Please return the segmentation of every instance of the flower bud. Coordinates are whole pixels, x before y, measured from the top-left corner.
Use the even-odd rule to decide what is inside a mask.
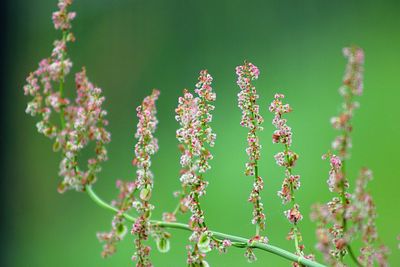
[[[122,223],[121,223],[117,225],[116,228],[116,234],[121,238],[123,238],[127,232],[127,227]]]
[[[208,234],[208,232],[203,232],[200,236],[199,240],[197,244],[199,249],[202,253],[206,253],[210,251],[211,251],[210,242],[210,238]]]
[[[168,239],[164,237],[159,237],[161,238],[157,238],[156,243],[157,243],[157,247],[158,251],[160,251],[162,253],[167,253],[170,249],[170,244],[169,239]]]
[[[140,192],[140,198],[145,201],[146,201],[150,200],[151,196],[151,189],[150,185],[146,185]]]
[[[57,140],[56,140],[53,145],[53,151],[56,152],[60,150],[61,146],[59,141]]]

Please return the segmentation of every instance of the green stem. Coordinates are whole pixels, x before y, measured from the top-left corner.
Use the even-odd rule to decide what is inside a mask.
[[[180,200],[177,205],[172,214],[175,216],[177,215],[175,214],[177,214],[179,210],[181,205]]]
[[[357,265],[357,266],[362,267],[362,266],[359,262],[352,249],[350,246],[351,245],[347,245],[347,249],[351,258]]]
[[[254,110],[255,100],[251,100],[250,102],[250,106],[252,122],[254,129],[258,129],[257,128],[257,124],[255,121],[255,114],[253,110]],[[257,182],[259,175],[258,165],[258,161],[256,158],[254,161],[254,183],[258,183]],[[264,223],[262,228],[259,220],[256,225],[256,231],[255,235],[258,236],[260,236],[260,230],[264,228],[265,226],[265,224]],[[259,213],[260,209],[260,199],[259,194],[258,192],[258,197],[256,201],[256,208],[258,211]],[[257,137],[256,130],[254,130],[254,135],[257,140]],[[255,96],[251,95],[251,99]]]
[[[342,134],[343,138],[342,147],[340,152],[342,157],[342,165],[341,170],[342,180],[340,184],[340,188],[341,192],[339,193],[341,198],[342,206],[343,206],[342,221],[343,235],[345,235],[347,228],[346,212],[347,206],[346,190],[345,186],[345,182],[347,178],[346,171],[346,163],[345,159],[347,152],[347,139],[350,134],[349,128],[351,124],[350,125],[350,119],[345,126]],[[357,258],[351,248],[349,244],[346,246],[351,258],[357,266],[363,266],[359,262]],[[346,96],[344,98],[346,107],[348,107],[351,105],[353,96],[351,92]],[[340,261],[343,262],[343,253],[340,256]]]
[[[254,182],[257,183],[258,177],[259,176],[258,171],[258,163],[256,159],[255,161],[255,165],[254,170],[255,168],[254,175]],[[259,222],[257,222],[256,227],[256,236],[260,236],[260,231],[261,227]],[[260,202],[258,198],[256,202],[257,209],[259,209],[260,205]]]
[[[241,237],[210,230],[211,233],[216,237],[221,239],[225,239],[229,240],[234,243],[236,247],[246,247],[256,248],[276,255],[291,261],[293,262],[297,262],[306,266],[313,267],[326,267],[326,266],[316,262],[312,261],[301,256],[296,255],[278,247],[272,245],[254,242],[250,245],[248,239]],[[118,210],[105,202],[95,193],[90,185],[86,185],[85,189],[89,195],[92,200],[101,207],[114,212],[118,212]],[[151,224],[160,227],[178,229],[187,231],[191,231],[190,227],[186,224],[175,222],[167,222],[155,220],[150,220]],[[131,222],[135,222],[135,218],[123,212],[123,217],[127,220]]]
[[[297,226],[297,222],[294,222],[293,226],[294,238],[296,252],[301,255],[302,253],[299,246],[299,242],[298,233],[299,231]],[[294,190],[292,182],[291,184],[290,182],[291,199],[291,203],[294,208],[295,202]],[[285,144],[285,148],[286,158],[287,163],[290,164],[289,153],[288,155],[289,149],[289,148],[288,144]],[[289,173],[289,175],[292,175],[292,169],[291,167],[287,167],[287,169]]]
[[[59,96],[61,100],[63,98],[64,90],[64,81],[65,83],[64,74],[64,67],[65,54],[66,54],[64,50],[62,51],[61,62],[61,76],[59,84]],[[61,129],[64,129],[65,127],[64,109],[64,105],[61,105],[60,110],[60,115]],[[68,32],[64,30],[63,33],[62,40],[66,45],[66,43]]]

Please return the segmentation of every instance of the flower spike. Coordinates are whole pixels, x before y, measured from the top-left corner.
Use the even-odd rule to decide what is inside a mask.
[[[298,205],[295,200],[295,191],[300,188],[300,175],[293,174],[293,169],[299,157],[296,153],[291,150],[292,140],[292,129],[287,124],[287,120],[283,118],[283,115],[291,112],[292,110],[289,104],[283,104],[282,100],[286,97],[282,94],[275,94],[274,99],[269,107],[269,111],[275,114],[272,123],[276,128],[272,136],[272,143],[281,143],[284,147],[284,151],[276,154],[275,158],[277,165],[285,168],[285,177],[280,191],[278,191],[278,196],[282,199],[282,203],[285,204],[289,203],[292,207],[284,212],[284,215],[293,226],[288,235],[287,238],[295,241],[296,254],[312,260],[314,260],[314,255],[304,255],[304,245],[300,245],[302,238],[298,225],[303,218]],[[300,265],[294,262],[294,266],[300,266]]]
[[[246,164],[245,173],[246,176],[254,176],[253,188],[248,199],[253,205],[253,213],[252,224],[256,225],[256,232],[253,238],[255,240],[266,243],[268,242],[268,238],[264,236],[261,236],[260,231],[265,229],[265,219],[264,208],[261,199],[260,192],[263,190],[264,182],[262,178],[259,174],[258,162],[260,158],[260,154],[261,146],[257,132],[264,130],[261,124],[263,123],[263,119],[259,112],[259,106],[256,101],[259,97],[255,87],[252,83],[253,80],[257,80],[260,73],[259,69],[256,66],[249,62],[245,62],[244,65],[238,66],[236,67],[237,81],[240,91],[238,94],[238,106],[242,111],[241,126],[248,128],[247,140],[248,146],[245,152],[248,154],[249,160]]]
[[[135,157],[133,162],[137,169],[136,172],[136,187],[139,193],[139,198],[132,203],[132,205],[136,210],[139,215],[132,227],[131,233],[136,236],[135,243],[136,251],[132,258],[135,261],[137,261],[136,267],[148,267],[153,266],[150,260],[149,256],[151,248],[143,243],[148,239],[148,238],[151,233],[151,226],[150,221],[151,213],[154,207],[150,202],[153,186],[153,174],[150,169],[151,165],[151,156],[155,154],[158,150],[158,142],[154,135],[158,122],[156,115],[156,107],[155,103],[159,95],[159,91],[154,89],[151,95],[146,97],[143,101],[141,105],[136,108],[137,116],[139,120],[135,137],[138,140],[135,146]]]
[[[182,167],[180,180],[182,185],[182,191],[177,194],[180,198],[180,202],[174,212],[164,214],[164,220],[174,220],[178,210],[185,213],[188,209],[192,214],[189,221],[189,225],[193,231],[189,239],[196,244],[187,246],[188,254],[187,263],[191,266],[205,266],[209,264],[205,261],[206,254],[214,247],[226,249],[223,242],[214,238],[208,230],[205,222],[204,213],[200,205],[200,197],[205,195],[208,183],[204,178],[204,173],[212,167],[208,163],[213,157],[208,147],[213,147],[215,142],[216,136],[211,127],[212,118],[211,111],[215,110],[212,103],[216,100],[216,95],[211,86],[213,79],[207,70],[201,70],[195,90],[197,97],[185,89],[176,109],[176,119],[179,123],[181,127],[176,131],[176,137],[180,143],[181,157],[180,162]]]
[[[329,190],[337,194],[331,201],[324,205],[317,204],[313,206],[312,219],[317,222],[317,234],[318,242],[317,247],[324,255],[325,260],[332,265],[343,264],[343,259],[347,254],[359,266],[372,266],[375,260],[381,266],[386,266],[387,251],[384,246],[374,247],[377,240],[377,236],[375,224],[375,208],[371,196],[365,190],[366,185],[372,176],[369,170],[362,170],[360,175],[356,182],[356,187],[353,194],[348,193],[349,181],[346,169],[347,162],[350,157],[349,150],[352,145],[350,136],[353,128],[352,123],[354,112],[360,105],[353,99],[363,93],[363,75],[364,53],[362,49],[358,47],[343,48],[343,55],[348,60],[342,84],[339,91],[343,98],[342,109],[338,116],[331,118],[331,123],[334,129],[341,131],[332,143],[332,152],[325,153],[321,158],[329,160],[330,166],[329,176],[327,182]],[[351,243],[361,231],[363,238],[364,245],[361,251],[361,255],[357,258],[351,247]],[[365,240],[364,231],[369,231]]]

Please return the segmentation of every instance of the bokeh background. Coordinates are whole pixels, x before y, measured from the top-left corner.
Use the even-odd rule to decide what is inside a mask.
[[[281,148],[271,144],[272,125],[267,106],[276,91],[284,93],[295,111],[289,115],[289,123],[294,129],[294,149],[301,156],[295,172],[301,174],[302,186],[296,196],[306,217],[301,224],[307,252],[315,252],[319,260],[322,256],[314,250],[315,241],[314,226],[307,215],[313,202],[327,202],[332,197],[326,186],[328,163],[321,160],[321,155],[328,150],[336,133],[329,124],[329,118],[338,112],[341,100],[338,91],[346,62],[341,53],[342,46],[356,44],[366,49],[365,94],[360,98],[361,106],[354,119],[352,159],[348,166],[352,185],[360,167],[367,166],[373,169],[375,176],[369,187],[375,199],[379,216],[377,222],[381,240],[391,248],[390,266],[400,266],[400,256],[396,237],[400,232],[399,198],[400,176],[399,162],[400,38],[400,1],[204,1],[182,0],[159,1],[149,0],[88,0],[76,1],[72,9],[79,13],[72,27],[78,41],[70,46],[70,55],[74,63],[73,72],[86,65],[90,79],[104,90],[113,140],[109,147],[109,161],[105,164],[95,189],[106,201],[116,197],[115,182],[117,178],[134,179],[132,163],[136,119],[135,108],[153,88],[160,88],[158,137],[161,149],[154,159],[155,187],[153,202],[157,203],[153,218],[160,218],[163,211],[172,210],[176,202],[171,193],[178,188],[179,156],[175,134],[174,108],[183,88],[193,88],[200,69],[207,68],[213,76],[217,100],[213,126],[218,136],[211,171],[206,175],[210,183],[206,196],[202,200],[210,228],[242,236],[252,236],[254,227],[250,225],[251,205],[246,201],[253,181],[243,174],[245,160],[246,130],[240,127],[240,111],[237,106],[236,96],[239,90],[235,83],[234,67],[248,59],[260,68],[262,74],[256,84],[260,96],[261,112],[265,119],[265,130],[260,135],[263,147],[260,170],[266,184],[262,197],[266,207],[267,221],[266,233],[272,243],[293,252],[293,244],[285,239],[289,226],[283,215],[284,208],[276,194],[283,178],[283,170],[274,164],[273,155]],[[129,235],[119,246],[117,255],[105,260],[100,257],[101,247],[96,238],[95,232],[109,230],[112,214],[100,208],[83,193],[69,192],[61,196],[56,192],[59,155],[52,152],[50,141],[35,132],[35,120],[24,113],[26,102],[22,88],[26,75],[36,68],[38,61],[51,53],[53,39],[60,37],[51,24],[51,14],[56,8],[56,0],[31,1],[12,0],[3,3],[2,16],[5,27],[2,44],[2,119],[2,163],[5,168],[1,179],[2,211],[2,266],[132,266],[133,240]],[[154,249],[153,256],[155,266],[185,266],[185,249],[188,233],[172,230],[173,238],[170,254],[161,254]],[[248,266],[242,250],[233,248],[225,256],[212,252],[208,257],[211,266]],[[290,266],[289,262],[270,254],[257,251],[258,261],[251,266]],[[67,94],[74,95],[71,75]]]

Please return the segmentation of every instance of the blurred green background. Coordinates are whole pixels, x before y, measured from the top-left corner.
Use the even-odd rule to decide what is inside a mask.
[[[260,135],[263,148],[260,170],[266,184],[262,197],[266,208],[267,222],[266,234],[274,245],[293,251],[293,244],[285,239],[289,226],[283,215],[284,208],[276,194],[283,178],[283,170],[274,164],[273,155],[282,148],[271,143],[272,116],[266,109],[275,92],[285,93],[294,110],[289,116],[289,123],[294,129],[294,150],[301,156],[295,171],[302,176],[302,188],[296,195],[305,217],[301,225],[307,252],[316,252],[319,261],[321,256],[314,248],[315,242],[314,225],[309,219],[308,212],[312,203],[328,201],[332,197],[326,185],[329,163],[321,161],[321,155],[328,150],[336,133],[329,124],[329,119],[338,112],[341,100],[337,90],[340,85],[345,65],[341,50],[345,45],[356,44],[366,49],[365,94],[360,98],[361,106],[354,119],[352,159],[349,168],[351,185],[361,166],[369,166],[376,176],[369,186],[376,202],[379,216],[377,222],[381,240],[392,249],[390,260],[391,266],[400,266],[400,257],[396,237],[400,232],[400,217],[398,213],[400,177],[399,161],[400,39],[400,1],[201,1],[185,0],[177,1],[88,0],[75,2],[72,9],[79,13],[72,27],[78,41],[70,47],[70,55],[74,63],[73,72],[86,65],[90,79],[104,90],[113,140],[109,147],[109,161],[105,164],[95,189],[106,201],[116,197],[115,182],[117,178],[134,179],[134,169],[131,165],[136,122],[135,108],[153,87],[162,90],[158,106],[160,123],[157,134],[161,149],[154,159],[155,187],[153,202],[157,203],[153,218],[160,218],[163,211],[172,210],[176,202],[171,193],[178,188],[179,156],[175,134],[174,108],[183,88],[193,88],[200,69],[207,68],[213,76],[217,99],[213,126],[218,136],[211,170],[207,175],[210,184],[202,205],[210,228],[242,236],[252,236],[254,228],[250,223],[251,205],[246,201],[253,181],[244,175],[246,132],[239,124],[240,114],[236,99],[238,90],[234,68],[247,58],[261,69],[261,75],[256,84],[260,96],[261,112],[265,119],[265,129]],[[60,37],[51,24],[51,14],[56,8],[56,0],[27,1],[14,0],[7,3],[8,29],[4,43],[7,50],[5,63],[6,91],[3,135],[5,143],[2,160],[6,167],[2,188],[7,208],[4,223],[3,253],[6,266],[132,266],[133,240],[130,235],[120,244],[118,254],[105,260],[100,257],[101,247],[96,238],[95,232],[109,230],[112,214],[100,208],[83,193],[69,192],[61,196],[56,192],[59,155],[52,152],[51,142],[35,131],[35,120],[24,113],[26,102],[22,89],[26,75],[37,67],[37,62],[51,53],[53,39]],[[152,256],[155,266],[185,266],[186,248],[188,233],[172,230],[173,238],[170,254],[161,254],[154,249]],[[211,266],[248,266],[242,250],[233,248],[225,256],[212,252],[207,258]],[[270,254],[257,251],[258,261],[251,266],[290,266],[289,262]],[[73,86],[68,86],[69,94],[73,95]]]

